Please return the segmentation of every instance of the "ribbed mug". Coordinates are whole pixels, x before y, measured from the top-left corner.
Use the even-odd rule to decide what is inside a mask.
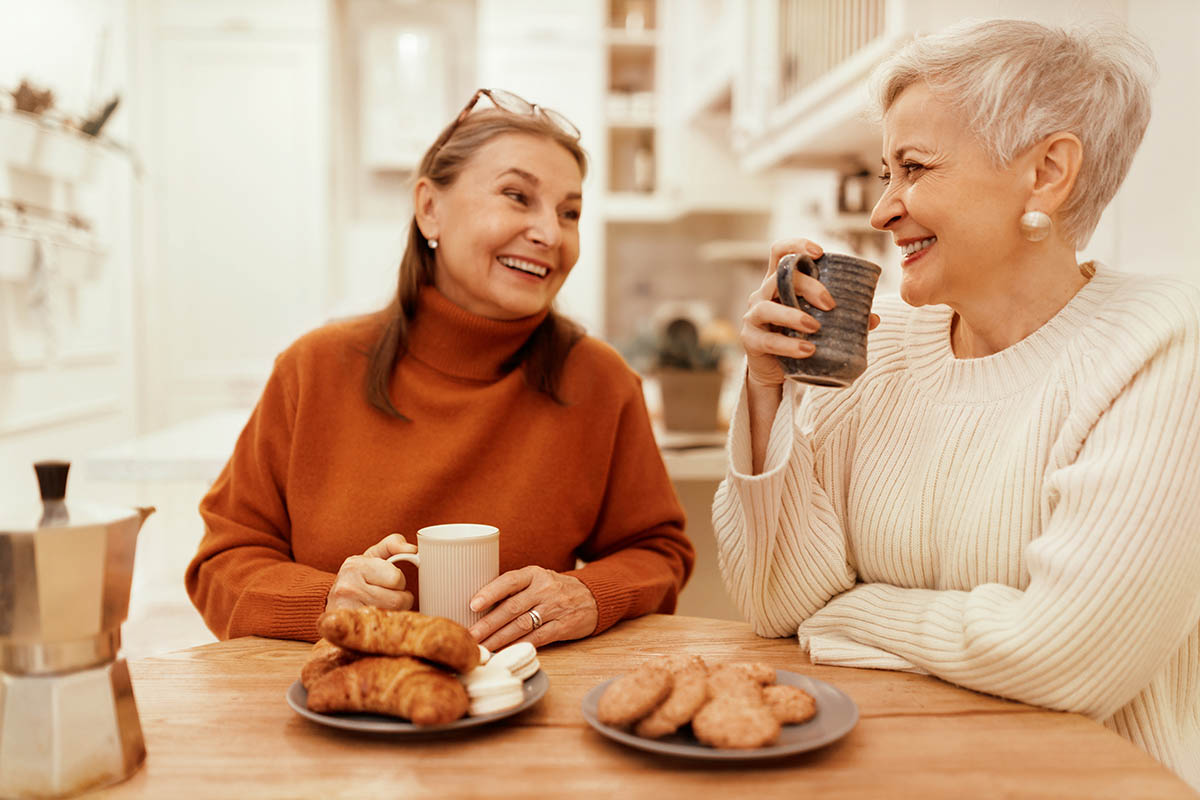
[[[478,590],[499,576],[498,549],[499,529],[488,524],[452,523],[425,527],[417,531],[417,554],[395,554],[388,559],[392,563],[406,561],[415,564],[419,571],[419,609],[424,614],[448,618],[467,627],[478,621],[488,611],[473,612],[468,603]]]
[[[807,358],[778,357],[786,376],[790,379],[809,384],[828,387],[847,387],[866,369],[867,337],[871,307],[881,268],[871,262],[844,254],[826,253],[815,260],[804,254],[788,254],[780,260],[777,272],[777,284],[781,302],[800,309],[815,318],[821,325],[819,332],[807,333],[783,327],[781,332],[791,337],[810,340],[816,348],[814,354]],[[812,306],[795,294],[792,275],[796,269],[821,282],[834,298],[835,308],[828,312]]]

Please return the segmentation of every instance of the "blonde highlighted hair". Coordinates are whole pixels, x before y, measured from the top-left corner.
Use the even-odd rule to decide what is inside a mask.
[[[960,110],[966,123],[998,166],[1007,164],[1020,153],[1052,133],[1066,130],[1079,138],[1083,146],[1083,161],[1073,192],[1059,212],[1061,229],[1082,250],[1127,173],[1150,119],[1150,85],[1157,72],[1149,47],[1122,29],[1108,26],[1064,30],[1026,21],[1002,19],[958,24],[938,33],[916,38],[877,67],[872,77],[877,114],[882,117],[907,86],[924,81],[934,93]]]

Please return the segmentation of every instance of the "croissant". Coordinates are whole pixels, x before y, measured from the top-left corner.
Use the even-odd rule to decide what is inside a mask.
[[[445,724],[458,719],[468,711],[469,701],[466,690],[455,676],[436,667],[409,657],[386,657],[366,656],[330,671],[315,680],[308,692],[307,703],[309,709],[318,712],[372,712],[407,718],[417,725]]]
[[[429,660],[444,665],[458,673],[467,673],[480,663],[478,646],[466,628],[451,620],[409,611],[396,611],[364,606],[351,609],[341,609],[325,612],[318,621],[318,632],[332,643],[347,649],[387,656],[411,656]]]
[[[361,653],[339,647],[325,639],[320,639],[313,647],[301,671],[301,682],[305,689],[309,689],[317,679],[336,668],[352,662],[362,657]]]

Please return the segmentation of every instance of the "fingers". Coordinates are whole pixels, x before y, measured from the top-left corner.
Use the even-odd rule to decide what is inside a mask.
[[[517,641],[527,641],[537,646],[558,640],[580,638],[593,632],[598,619],[596,601],[590,590],[577,578],[536,567],[528,567],[500,576],[485,589],[498,585],[523,587],[501,600],[470,630],[475,639],[493,652]],[[530,609],[536,609],[543,623],[536,627]]]
[[[469,606],[472,611],[479,612],[496,605],[503,599],[520,591],[527,587],[535,577],[537,568],[532,566],[506,572],[479,589],[475,596],[471,599]]]
[[[768,274],[773,275],[777,269],[779,260],[789,253],[804,253],[815,259],[820,257],[823,253],[821,246],[810,240],[802,238],[789,238],[778,240],[771,245],[770,256],[768,267]]]
[[[877,314],[871,313],[869,317],[868,330],[872,330],[876,328],[880,323],[880,318]]]
[[[409,544],[404,536],[398,533],[392,533],[365,551],[362,555],[386,560],[390,556],[402,553],[417,553],[416,545]]]
[[[327,609],[372,605],[390,609],[405,610],[413,606],[413,598],[411,593],[404,591],[406,584],[404,575],[399,568],[378,557],[363,555],[347,558],[342,564],[327,597]]]

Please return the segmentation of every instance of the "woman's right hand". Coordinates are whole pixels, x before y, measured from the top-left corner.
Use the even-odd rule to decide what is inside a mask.
[[[351,556],[343,562],[327,597],[326,610],[372,606],[393,610],[407,610],[412,607],[414,600],[412,593],[405,591],[406,581],[401,569],[385,559],[400,553],[415,553],[418,549],[398,533],[393,533],[369,548],[361,555]]]
[[[777,356],[808,358],[814,353],[814,346],[805,339],[793,338],[774,330],[772,325],[814,334],[820,327],[819,322],[810,315],[796,308],[777,302],[777,266],[782,257],[791,253],[804,253],[815,259],[824,253],[820,245],[805,239],[785,239],[772,244],[767,272],[760,286],[750,296],[740,335],[741,343],[747,355],[748,367],[747,382],[750,387],[778,388],[784,381],[785,376]],[[794,284],[797,296],[802,296],[811,306],[830,311],[834,306],[832,295],[815,279],[796,270],[794,274]]]

